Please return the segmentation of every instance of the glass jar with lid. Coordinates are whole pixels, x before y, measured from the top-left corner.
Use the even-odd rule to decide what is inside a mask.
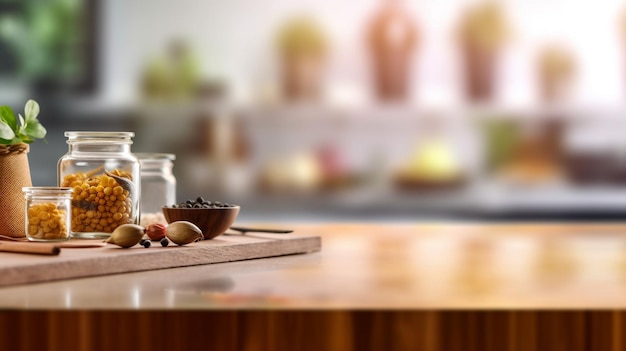
[[[173,173],[173,162],[175,159],[175,154],[157,153],[136,153],[135,156],[139,159],[141,168],[141,192],[142,196],[140,202],[141,213],[140,224],[147,227],[149,225],[155,223],[167,223],[162,212],[162,207],[176,203],[176,179]]]
[[[86,238],[106,238],[120,225],[128,223],[138,224],[139,219],[140,173],[139,161],[131,152],[133,132],[103,132],[69,131],[64,133],[67,138],[68,152],[58,160],[58,186],[73,188],[73,192],[71,204],[71,231],[73,237]]]
[[[25,220],[25,230],[27,239],[31,241],[62,241],[70,239],[71,202],[73,189],[68,187],[24,187],[22,190],[26,199]]]

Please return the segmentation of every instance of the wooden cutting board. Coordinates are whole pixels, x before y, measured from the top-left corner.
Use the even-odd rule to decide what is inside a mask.
[[[91,248],[62,248],[59,256],[46,256],[0,252],[0,286],[104,275],[109,274],[122,273],[236,261],[319,251],[321,247],[321,237],[291,234],[284,235],[275,234],[220,235],[212,240],[207,240],[184,246],[171,245],[163,248],[158,242],[153,242],[151,248],[145,248],[139,245],[128,249],[123,249],[113,245]],[[73,244],[71,239],[67,244]]]

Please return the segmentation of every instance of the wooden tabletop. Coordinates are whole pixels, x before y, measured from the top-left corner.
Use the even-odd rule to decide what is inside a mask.
[[[53,309],[61,308],[134,309],[229,309],[233,308],[272,309],[312,308],[457,309],[620,309],[626,307],[626,224],[530,223],[360,223],[262,224],[268,227],[288,227],[301,234],[313,234],[322,236],[322,251],[317,253],[95,277],[0,288],[0,308]]]

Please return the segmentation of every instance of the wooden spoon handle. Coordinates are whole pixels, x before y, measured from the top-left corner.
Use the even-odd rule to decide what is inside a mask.
[[[60,248],[58,245],[46,243],[14,242],[2,242],[0,245],[0,251],[6,252],[23,253],[31,254],[50,255],[58,255],[60,252]]]
[[[294,230],[276,229],[254,228],[245,227],[241,227],[231,226],[230,229],[233,230],[238,231],[242,233],[254,232],[255,233],[267,233],[282,234],[286,234],[294,232],[292,231]]]

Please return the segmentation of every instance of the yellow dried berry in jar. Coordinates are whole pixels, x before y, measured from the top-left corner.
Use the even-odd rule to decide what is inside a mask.
[[[70,223],[70,204],[73,190],[72,188],[50,187],[25,187],[23,190],[26,200],[26,210],[25,223],[26,237],[32,241],[57,241],[69,239],[70,235],[69,227]]]
[[[57,208],[56,204],[52,203],[44,203],[30,206],[28,210],[27,220],[29,224],[28,227],[28,235],[33,238],[38,239],[46,239],[50,240],[59,239],[64,239],[68,237],[67,224],[65,220],[66,216],[65,217],[66,212]]]
[[[102,232],[109,233],[122,224],[133,223],[133,198],[135,194],[132,176],[129,172],[116,169],[110,172],[96,169],[90,172],[84,173],[80,172],[66,175],[62,182],[62,186],[72,187],[74,191],[72,201],[72,223],[71,228],[72,232]]]
[[[140,165],[137,159],[131,152],[133,132],[68,131],[64,133],[67,138],[68,152],[59,159],[57,167],[58,174],[58,185],[70,187],[75,191],[72,200],[72,215],[71,228],[73,237],[86,238],[108,238],[117,226],[128,223],[137,224],[139,211],[139,195],[141,186]]]

